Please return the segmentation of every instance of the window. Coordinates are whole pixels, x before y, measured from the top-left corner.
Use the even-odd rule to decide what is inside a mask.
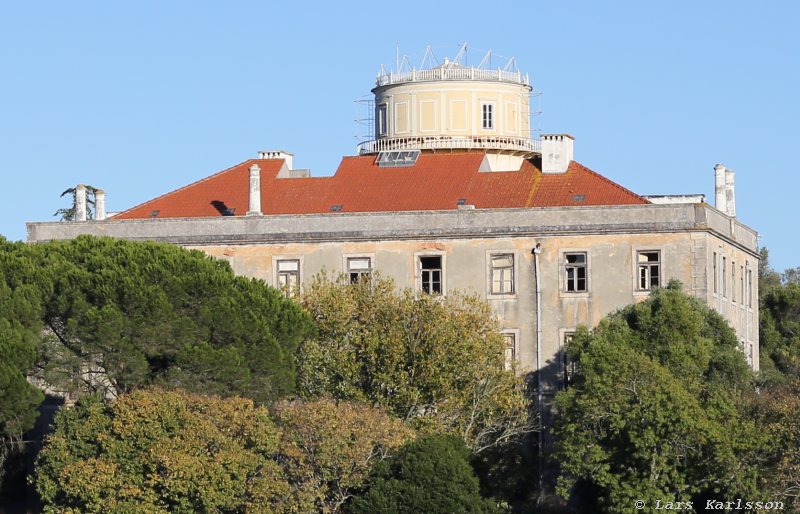
[[[425,293],[433,295],[439,295],[443,293],[442,280],[442,256],[439,255],[435,256],[419,256],[420,278],[421,280],[420,289]]]
[[[512,370],[514,367],[517,359],[516,350],[516,334],[512,332],[503,332],[502,335],[505,344],[504,349],[504,370]]]
[[[568,292],[587,292],[587,255],[584,251],[578,253],[568,253],[564,254],[565,276],[565,284],[564,289]]]
[[[722,260],[722,293],[723,297],[727,297],[727,259],[723,255]]]
[[[494,295],[509,295],[515,293],[514,286],[514,258],[513,254],[496,254],[490,256],[490,263],[491,283],[490,292]]]
[[[568,358],[567,347],[574,337],[574,331],[564,331],[563,336],[561,354],[562,355],[561,362],[562,389],[567,389],[573,381],[577,370],[577,363]]]
[[[752,276],[753,274],[752,269],[748,269],[747,272],[748,277],[747,278],[747,285],[748,291],[747,296],[748,294],[747,303],[748,307],[752,307],[753,303],[752,301],[753,295],[752,291],[753,289],[753,283]]]
[[[660,251],[639,251],[637,254],[637,269],[638,281],[637,288],[640,290],[650,290],[661,285],[660,262]]]
[[[489,103],[482,103],[482,128],[485,129],[490,130],[494,129],[493,116],[493,104]]]
[[[371,257],[352,257],[347,259],[347,272],[349,277],[350,283],[356,283],[363,278],[364,279],[369,279],[372,271],[371,261]]]
[[[745,269],[743,265],[740,268],[740,301],[743,306],[746,300],[745,291]]]
[[[732,302],[737,302],[737,297],[736,290],[737,292],[736,275],[736,265],[735,261],[731,261],[731,284]]]
[[[300,279],[300,261],[296,259],[290,260],[277,260],[277,286],[284,291],[285,296],[291,296],[299,291]]]
[[[713,254],[712,269],[713,267],[713,293],[718,294],[718,267],[717,263],[718,261],[718,257],[716,251]]]
[[[386,136],[388,132],[388,113],[386,104],[378,105],[377,114],[377,122],[378,136]]]

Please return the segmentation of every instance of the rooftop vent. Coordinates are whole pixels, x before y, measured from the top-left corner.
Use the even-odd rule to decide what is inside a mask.
[[[379,167],[409,167],[414,166],[420,154],[420,150],[392,150],[390,151],[383,151],[379,153],[376,162]]]
[[[270,159],[285,160],[288,169],[293,169],[293,160],[294,154],[287,152],[283,150],[272,150],[268,151],[258,151],[258,159]]]
[[[150,217],[157,217],[159,215],[160,211],[158,210],[154,210],[150,212]]]
[[[340,204],[335,204],[330,207],[330,212],[338,212],[342,211],[343,206]]]

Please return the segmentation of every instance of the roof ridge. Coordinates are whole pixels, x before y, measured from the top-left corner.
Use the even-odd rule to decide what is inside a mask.
[[[154,198],[142,202],[116,214],[113,218],[117,218],[129,212],[139,208],[149,203],[151,203],[179,192],[183,190],[197,185],[229,172],[246,163],[257,160],[280,161],[285,159],[248,159],[216,173],[170,191]]]
[[[572,163],[581,168],[587,172],[595,176],[617,188],[641,200],[646,203],[651,203],[650,201],[616,182],[597,172],[578,162],[573,160]]]

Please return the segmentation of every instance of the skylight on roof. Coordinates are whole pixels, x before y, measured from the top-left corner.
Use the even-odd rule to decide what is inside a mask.
[[[414,166],[420,154],[420,150],[392,150],[390,151],[383,151],[379,153],[376,162],[379,167],[409,167]]]

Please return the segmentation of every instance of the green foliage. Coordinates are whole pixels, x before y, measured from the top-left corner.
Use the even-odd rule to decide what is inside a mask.
[[[54,433],[49,437],[37,460],[36,487],[45,505],[45,512],[103,513],[108,512],[192,513],[197,512],[277,512],[291,490],[282,470],[270,457],[278,448],[279,434],[266,409],[254,407],[253,401],[237,398],[224,399],[192,395],[181,391],[137,391],[108,405],[95,397],[85,397],[73,408],[62,409],[57,418]]]
[[[470,452],[459,437],[434,435],[421,438],[408,444],[389,464],[377,467],[373,485],[362,495],[353,499],[348,509],[351,514],[449,514],[453,513],[474,514],[488,514],[500,512],[494,502],[480,496],[478,481],[469,463]]]
[[[767,497],[778,499],[785,502],[787,508],[796,511],[800,506],[800,378],[794,381],[765,390],[760,397],[754,413],[767,437],[768,444],[763,448],[761,458],[761,482]]]
[[[301,394],[308,398],[327,395],[377,404],[424,432],[450,433],[461,436],[473,450],[478,451],[511,440],[533,429],[520,377],[504,369],[504,344],[491,308],[477,297],[452,294],[445,299],[422,295],[416,298],[410,290],[397,295],[393,282],[383,279],[363,280],[355,284],[332,281],[319,276],[307,289],[302,303],[317,323],[317,337],[305,341],[300,348],[298,387]]]
[[[263,402],[286,396],[294,390],[295,376],[294,352],[298,343],[313,327],[303,310],[260,281],[235,276],[226,262],[171,245],[82,236],[77,239],[25,247],[19,251],[36,265],[37,271],[27,282],[37,284],[44,296],[44,320],[47,332],[40,356],[40,377],[44,382],[73,393],[99,393],[111,397],[154,383],[198,392],[245,396]]]
[[[297,401],[279,403],[274,408],[275,418],[282,430],[279,460],[283,463],[294,486],[292,500],[298,512],[338,512],[354,491],[367,485],[371,468],[380,463],[415,434],[401,422],[390,417],[383,410],[352,402],[337,402],[330,399],[321,399],[306,403]]]
[[[367,486],[370,468],[412,437],[414,433],[378,409],[350,403],[321,400],[306,404],[299,402],[277,404],[273,417],[265,407],[256,407],[250,399],[200,396],[184,392],[154,389],[138,391],[107,403],[95,396],[84,397],[73,407],[60,410],[53,435],[49,436],[37,460],[35,485],[46,507],[44,512],[95,513],[192,513],[197,512],[220,513],[266,512],[278,514],[317,512],[336,513],[353,490]]]
[[[580,330],[568,348],[569,357],[579,364],[573,387],[558,394],[555,401],[556,419],[554,434],[557,440],[556,460],[561,464],[558,493],[567,497],[573,488],[588,486],[599,494],[599,508],[605,512],[635,512],[634,501],[640,499],[653,506],[655,501],[686,501],[713,498],[752,497],[757,491],[757,472],[750,459],[765,441],[747,411],[753,396],[752,375],[738,346],[735,334],[722,318],[698,299],[681,293],[679,284],[672,282],[668,288],[654,291],[646,301],[625,308],[604,320],[592,333]]]
[[[40,295],[36,288],[20,280],[20,276],[34,271],[30,263],[16,255],[16,249],[21,245],[8,243],[0,237],[0,485],[9,459],[20,454],[23,449],[22,435],[33,427],[43,396],[41,392],[27,381],[26,376],[31,370],[35,360],[39,336],[42,326],[40,319],[42,312]]]
[[[69,188],[61,193],[60,197],[71,196],[71,203],[69,207],[58,209],[52,216],[59,216],[61,221],[73,221],[76,219],[77,207],[77,188]],[[86,185],[86,211],[87,219],[94,219],[94,209],[96,202],[96,197],[98,189],[92,186]]]
[[[785,270],[782,277],[769,267],[766,249],[762,249],[762,259],[759,270],[760,306],[760,361],[762,374],[766,384],[781,384],[800,378],[800,279],[800,270],[796,269]]]

